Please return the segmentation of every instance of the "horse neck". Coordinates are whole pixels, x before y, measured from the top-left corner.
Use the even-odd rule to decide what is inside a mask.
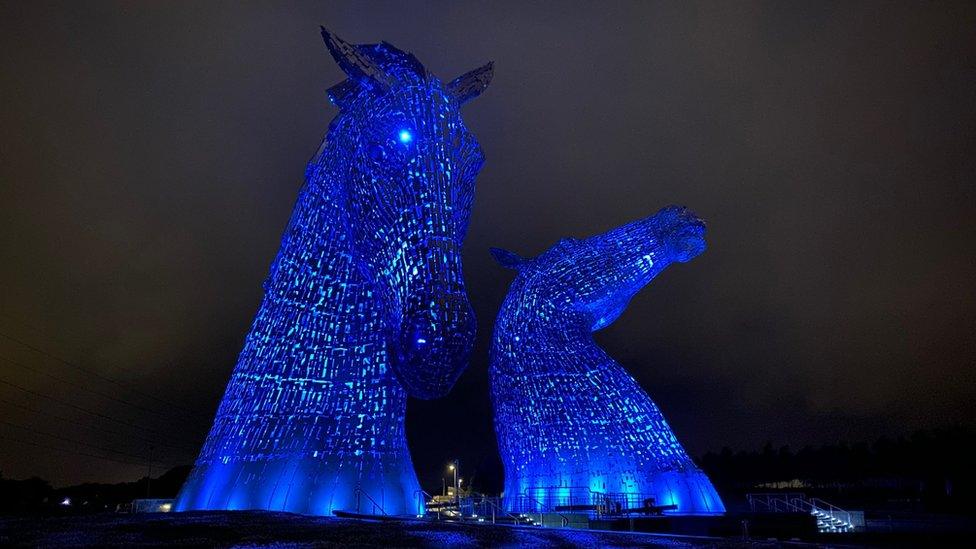
[[[312,168],[301,191],[265,287],[269,295],[286,299],[293,298],[294,304],[303,310],[316,315],[328,315],[336,332],[344,331],[355,337],[356,330],[367,330],[377,333],[382,332],[382,316],[379,310],[375,281],[365,277],[358,264],[357,253],[347,229],[346,210],[341,191],[345,182],[338,180],[342,172],[338,170],[324,171],[322,165]],[[351,324],[356,328],[351,330],[343,328]]]
[[[521,370],[537,370],[541,373],[548,372],[552,360],[572,356],[572,360],[560,361],[565,364],[576,364],[585,369],[585,362],[579,361],[580,357],[602,355],[581,315],[560,309],[553,302],[540,297],[545,295],[544,290],[536,287],[529,281],[516,281],[507,296],[498,317],[493,338],[493,368],[504,368],[507,361],[517,359]]]

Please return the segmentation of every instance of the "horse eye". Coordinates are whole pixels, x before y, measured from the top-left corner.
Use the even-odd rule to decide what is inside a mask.
[[[382,145],[376,143],[372,143],[367,147],[366,154],[372,161],[377,162],[382,162],[386,156],[386,152]]]

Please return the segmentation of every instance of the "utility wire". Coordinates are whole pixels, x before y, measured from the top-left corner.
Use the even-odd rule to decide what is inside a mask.
[[[172,412],[170,407],[166,408],[171,413],[164,413],[154,409],[148,408],[121,398],[79,385],[78,383],[55,375],[8,358],[4,356],[0,356],[0,360],[33,373],[39,374],[54,380],[74,387],[82,391],[129,406],[168,419],[172,419]]]
[[[157,430],[145,427],[120,419],[76,405],[61,399],[35,391],[17,384],[0,378],[0,384],[6,385],[14,388],[26,393],[59,403],[70,408],[117,423],[141,430],[161,438],[162,434]]]
[[[124,437],[133,438],[146,443],[159,445],[174,449],[192,453],[194,453],[198,450],[185,446],[175,445],[159,441],[108,429],[103,428],[73,419],[61,416],[42,409],[37,409],[15,402],[0,398],[0,403],[4,403],[21,409],[31,413],[45,415],[56,420],[77,425],[84,428],[107,434]]]
[[[81,441],[29,427],[17,424],[0,419],[0,424],[9,426],[44,436],[87,447],[106,452],[113,453],[136,459],[147,460],[146,457],[101,446]]]
[[[119,459],[111,457],[93,454],[85,452],[58,447],[17,438],[0,433],[0,440],[6,440],[22,444],[43,448],[68,454],[77,455],[115,462],[118,463],[145,466],[146,462],[137,462]]]
[[[186,406],[178,406],[136,388],[125,382],[108,377],[93,370],[73,363],[28,343],[0,331],[0,337],[4,338],[19,344],[35,352],[48,357],[70,367],[77,369],[102,380],[127,389],[142,396],[153,400],[161,404],[178,408],[186,409]]]

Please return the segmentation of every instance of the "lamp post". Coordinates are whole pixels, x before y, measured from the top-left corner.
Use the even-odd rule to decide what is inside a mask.
[[[455,491],[455,502],[457,508],[458,506],[458,511],[460,511],[460,504],[459,489],[458,476],[459,460],[455,459],[448,467],[449,470],[453,472],[454,478],[453,476]]]

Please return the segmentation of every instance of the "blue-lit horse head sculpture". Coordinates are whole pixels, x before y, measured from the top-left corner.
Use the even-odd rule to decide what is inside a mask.
[[[323,515],[339,510],[381,514],[416,514],[423,506],[405,438],[404,423],[407,395],[430,399],[447,393],[467,364],[475,333],[474,315],[465,292],[460,251],[472,208],[475,178],[484,160],[479,145],[461,120],[460,107],[486,89],[492,74],[491,63],[443,84],[412,55],[387,44],[353,45],[322,29],[323,39],[348,79],[328,90],[330,99],[339,109],[319,150],[307,166],[305,182],[264,287],[265,293],[201,454],[175,505],[176,509],[268,509]]]
[[[657,406],[635,380],[594,342],[592,332],[610,325],[623,311],[633,296],[671,263],[689,261],[705,250],[705,224],[688,209],[670,206],[651,216],[586,239],[565,238],[534,259],[525,259],[505,250],[491,250],[500,264],[518,271],[498,316],[492,340],[490,374],[496,431],[505,472],[505,504],[512,510],[524,509],[526,501],[541,508],[560,505],[621,503],[625,506],[675,505],[677,513],[717,513],[725,509],[709,479],[696,467],[675,437]]]
[[[353,46],[323,29],[323,35],[330,51],[349,78],[329,91],[330,99],[341,109],[331,132],[336,134],[335,148],[350,161],[337,165],[332,180],[346,188],[337,194],[346,200],[346,224],[364,274],[374,280],[386,311],[391,367],[411,397],[432,398],[446,395],[467,364],[475,333],[475,317],[465,292],[460,252],[469,220],[474,193],[474,181],[484,159],[480,146],[461,119],[459,107],[485,90],[493,71],[490,63],[445,85],[429,74],[415,57],[388,44]]]

